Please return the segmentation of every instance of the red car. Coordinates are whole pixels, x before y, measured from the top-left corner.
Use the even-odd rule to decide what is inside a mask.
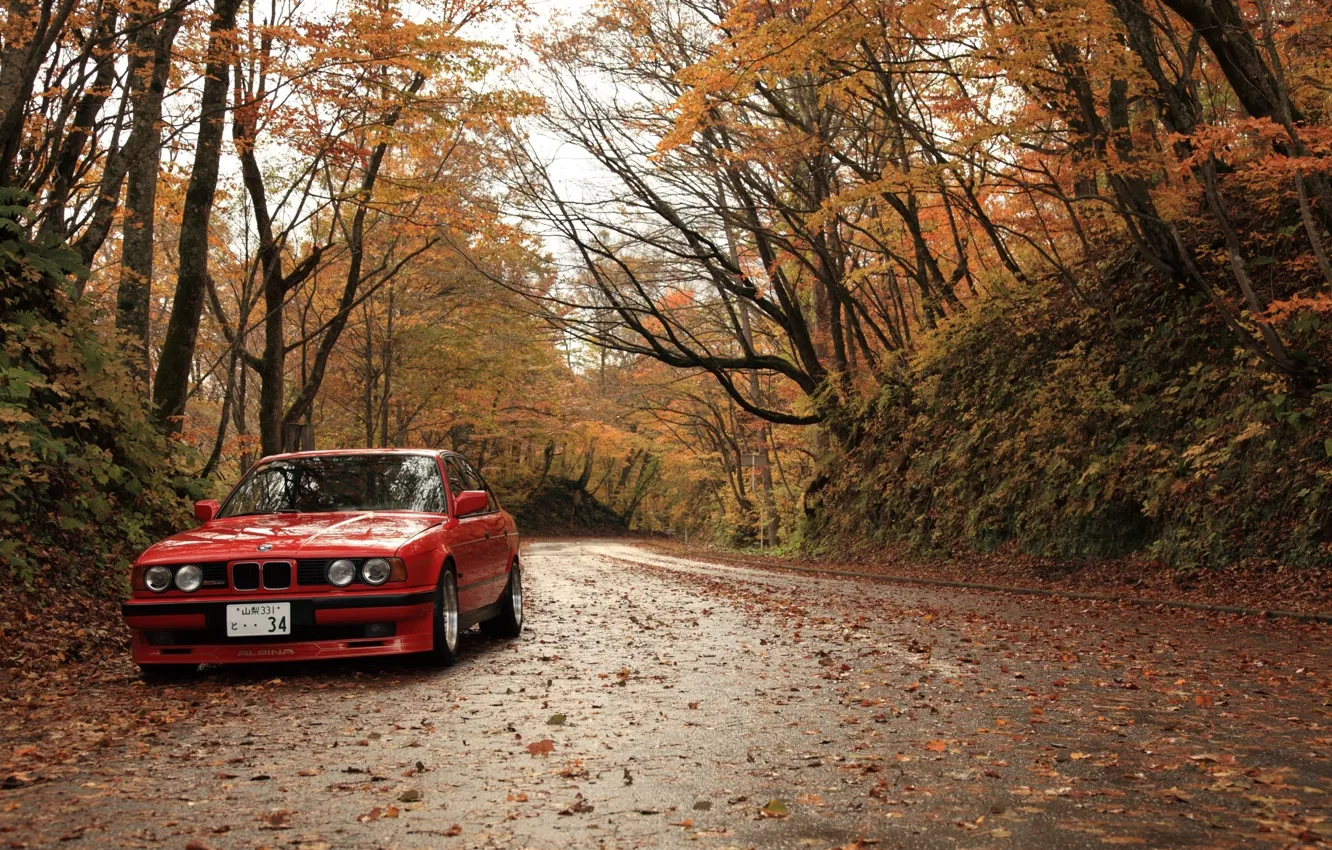
[[[132,635],[133,657],[147,676],[193,671],[200,663],[225,663],[425,653],[444,665],[456,659],[460,631],[477,623],[496,636],[517,637],[523,625],[523,598],[516,523],[500,506],[482,477],[459,455],[445,451],[353,450],[294,453],[265,458],[246,474],[221,506],[213,499],[194,506],[201,526],[154,544],[137,559],[132,572],[132,598],[121,606]]]

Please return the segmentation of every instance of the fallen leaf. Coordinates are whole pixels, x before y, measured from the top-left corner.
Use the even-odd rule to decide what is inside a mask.
[[[594,810],[594,806],[586,802],[580,793],[571,805],[557,814],[563,816],[569,816],[575,814],[589,813]]]
[[[289,829],[289,821],[292,814],[290,810],[282,810],[276,810],[266,815],[260,815],[258,818],[264,821],[264,828],[271,829]]]

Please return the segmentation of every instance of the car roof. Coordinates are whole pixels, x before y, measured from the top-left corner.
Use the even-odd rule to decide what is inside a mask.
[[[312,457],[344,456],[355,455],[369,455],[428,456],[432,457],[447,456],[460,456],[456,452],[440,449],[382,448],[359,448],[357,449],[338,449],[309,451],[285,453],[272,455],[261,458],[257,463],[273,461]]]

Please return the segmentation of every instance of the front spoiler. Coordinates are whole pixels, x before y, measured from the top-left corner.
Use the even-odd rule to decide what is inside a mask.
[[[268,663],[282,661],[305,661],[419,653],[431,650],[433,646],[432,634],[427,630],[417,633],[379,639],[364,639],[233,645],[152,646],[138,639],[133,642],[133,660],[140,664],[202,664]]]
[[[130,601],[122,604],[122,612],[131,631],[134,661],[141,664],[245,663],[356,657],[424,652],[433,647],[434,590],[401,593],[343,594],[312,597],[255,596],[148,602]],[[396,623],[395,635],[385,637],[330,637],[313,635],[269,641],[250,638],[229,639],[223,636],[226,605],[260,602],[291,603],[293,631],[313,627],[333,627],[382,622]],[[165,644],[150,643],[145,633],[154,631],[191,632],[194,640]]]

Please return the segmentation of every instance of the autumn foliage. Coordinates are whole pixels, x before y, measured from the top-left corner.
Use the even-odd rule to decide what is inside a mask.
[[[1055,556],[1146,554],[1183,567],[1255,558],[1325,561],[1329,331],[1329,62],[1332,20],[1318,3],[1198,0],[799,2],[685,3],[611,0],[582,23],[538,43],[550,84],[550,130],[606,172],[596,191],[571,198],[533,157],[520,188],[529,209],[571,243],[583,269],[552,311],[572,335],[706,377],[755,423],[732,430],[752,447],[760,430],[818,423],[802,447],[820,459],[797,510],[808,542],[867,538],[953,552],[1009,546]]]
[[[150,474],[222,493],[258,456],[300,446],[442,446],[469,453],[515,509],[527,503],[556,531],[563,499],[626,527],[741,545],[829,547],[851,539],[956,553],[1007,547],[1055,557],[1139,555],[1182,567],[1264,559],[1308,564],[1327,560],[1332,280],[1332,15],[1310,0],[896,0],[892,2],[612,0],[529,27],[533,10],[509,0],[361,4],[336,15],[300,0],[262,6],[231,0],[47,0],[10,8],[0,36],[0,179],[34,199],[18,234],[38,245],[65,245],[88,275],[65,277],[55,328],[119,352],[146,420],[171,446]],[[78,505],[53,495],[42,507],[60,523],[77,522]]]

